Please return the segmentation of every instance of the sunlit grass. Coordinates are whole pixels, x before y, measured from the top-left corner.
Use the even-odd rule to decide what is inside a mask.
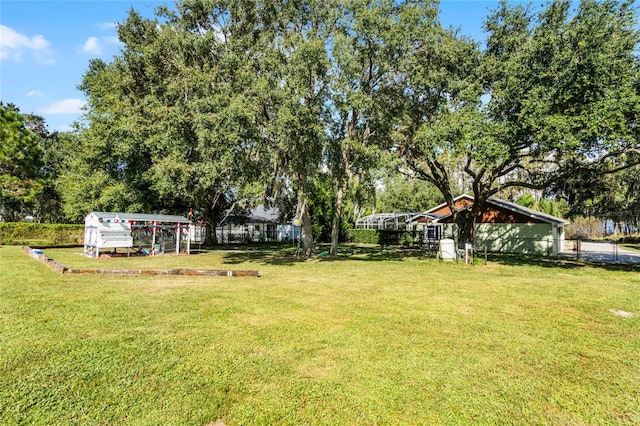
[[[629,244],[625,243],[619,245],[625,249],[636,252],[640,252],[640,244]]]
[[[304,261],[291,255],[294,251],[214,251],[200,255],[105,259],[87,259],[76,249],[45,250],[46,254],[69,266],[109,269],[169,269],[173,268],[258,269],[261,278],[161,277],[56,274],[14,247],[0,247],[0,419],[9,424],[208,424],[220,420],[226,424],[635,424],[640,423],[640,274],[636,271],[616,271],[571,265],[510,265],[494,262],[474,267],[420,259],[419,253],[348,250],[349,256]],[[612,309],[636,314],[630,317],[614,316]]]

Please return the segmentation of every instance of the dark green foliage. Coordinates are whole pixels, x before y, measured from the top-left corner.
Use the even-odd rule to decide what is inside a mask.
[[[349,229],[347,232],[347,238],[349,242],[363,244],[377,244],[385,246],[390,245],[397,245],[412,246],[414,243],[414,239],[411,233],[406,231],[379,230],[375,229]]]
[[[15,222],[8,223],[0,222],[0,244],[11,245],[71,245],[82,244],[84,233],[84,225],[50,224]]]
[[[330,177],[322,173],[317,176],[315,185],[312,192],[312,197],[309,201],[309,208],[312,224],[314,240],[318,242],[329,242],[331,236],[332,216],[335,200],[334,191],[332,191]]]
[[[83,158],[85,153],[77,150],[77,134],[70,132],[49,132],[43,117],[31,114],[22,114],[12,105],[6,106],[2,104],[2,135],[0,149],[0,165],[0,181],[2,189],[1,208],[3,219],[9,221],[20,220],[30,215],[35,221],[51,223],[68,221],[80,221],[84,216],[83,212],[65,218],[60,188],[70,164],[78,157]]]
[[[393,157],[384,152],[394,144],[394,134],[397,130],[395,118],[401,115],[405,103],[403,97],[409,90],[398,81],[406,70],[401,59],[412,54],[416,47],[423,45],[431,45],[438,28],[436,3],[431,1],[397,2],[386,0],[375,3],[358,0],[339,4],[337,21],[330,42],[332,46],[333,61],[331,87],[332,125],[332,139],[329,148],[329,167],[335,179],[336,203],[334,212],[331,253],[336,255],[339,230],[342,217],[343,200],[351,189],[373,181],[372,172],[384,168],[394,168]]]
[[[439,26],[435,1],[265,2],[179,1],[174,8],[160,7],[150,20],[133,10],[117,29],[124,48],[111,62],[91,61],[80,85],[88,100],[86,126],[76,137],[52,138],[35,118],[24,140],[26,146],[50,137],[52,151],[32,151],[19,179],[5,177],[13,147],[2,142],[3,204],[16,203],[36,210],[42,220],[59,221],[61,205],[67,220],[79,221],[91,210],[148,211],[183,214],[192,207],[212,230],[229,208],[247,210],[259,202],[296,205],[289,210],[302,218],[305,256],[313,253],[314,239],[331,242],[334,254],[347,217],[357,218],[380,170],[401,170],[431,184],[388,181],[376,210],[422,211],[444,200],[449,204],[463,233],[471,238],[474,220],[487,198],[520,186],[547,190],[546,195],[566,196],[574,210],[581,205],[603,214],[637,211],[638,175],[617,175],[614,183],[603,178],[639,162],[638,119],[640,88],[636,15],[632,2],[583,0],[572,9],[569,1],[554,0],[537,13],[519,4],[503,2],[486,18],[487,47]],[[457,211],[451,200],[462,191],[475,196],[474,212]],[[554,215],[556,204],[543,201],[537,207]],[[613,185],[615,197],[604,196]],[[55,153],[74,153],[62,158]]]
[[[133,10],[118,30],[124,46],[121,54],[108,63],[97,60],[91,62],[80,87],[88,97],[87,126],[78,149],[86,154],[71,164],[71,172],[60,181],[65,195],[67,214],[92,210],[147,211],[182,213],[193,207],[212,230],[225,211],[240,199],[246,203],[259,191],[257,174],[265,170],[260,163],[258,128],[253,125],[261,111],[255,99],[256,77],[246,48],[261,49],[261,45],[246,43],[248,35],[234,27],[235,22],[230,21],[227,27],[220,26],[230,12],[195,2],[183,2],[174,12],[162,7],[154,19],[146,19]]]
[[[379,244],[380,239],[378,230],[366,229],[348,229],[348,241],[353,243],[372,244]]]
[[[33,204],[36,198],[43,188],[44,179],[41,172],[44,152],[40,143],[41,137],[26,126],[24,117],[14,105],[6,105],[0,102],[0,216],[5,220],[12,221],[33,213]]]
[[[546,189],[559,182],[568,182],[576,173],[591,174],[597,179],[638,164],[640,149],[637,126],[640,103],[638,55],[639,35],[635,25],[636,13],[632,2],[614,0],[606,1],[582,0],[573,11],[569,1],[557,0],[548,4],[537,15],[525,6],[504,1],[486,18],[487,48],[482,52],[477,45],[451,35],[442,39],[450,48],[436,51],[453,54],[453,60],[447,58],[441,72],[430,66],[435,60],[431,54],[417,54],[413,60],[424,66],[414,68],[407,77],[423,96],[419,102],[409,103],[410,113],[400,150],[408,167],[420,177],[436,185],[449,205],[459,226],[461,240],[473,239],[473,223],[488,198],[510,188]],[[456,207],[453,201],[460,180],[475,199],[471,212]]]

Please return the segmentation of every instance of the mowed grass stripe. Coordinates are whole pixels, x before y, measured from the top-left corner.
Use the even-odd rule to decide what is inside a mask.
[[[0,419],[9,424],[210,424],[220,419],[225,424],[568,424],[637,424],[640,420],[640,278],[637,272],[585,267],[508,266],[497,263],[472,267],[420,259],[413,256],[354,254],[336,259],[299,260],[287,251],[215,251],[200,255],[145,258],[85,259],[77,249],[46,250],[47,255],[71,267],[130,268],[207,268],[260,270],[261,278],[98,276],[59,275],[25,255],[18,247],[0,247]],[[637,313],[629,319],[613,315],[611,308]]]

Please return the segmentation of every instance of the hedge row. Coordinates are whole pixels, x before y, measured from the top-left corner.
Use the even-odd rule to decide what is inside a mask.
[[[348,242],[367,244],[394,245],[413,245],[413,239],[410,232],[404,231],[378,230],[376,229],[350,229],[348,232]]]
[[[23,222],[0,222],[0,244],[7,245],[71,245],[82,244],[84,236],[84,225],[52,224],[31,223]]]
[[[9,245],[68,245],[83,244],[84,225],[25,223],[27,222],[0,222],[0,244]],[[413,239],[408,231],[396,231],[369,229],[349,229],[348,234],[348,241],[356,243],[388,245],[413,245]]]

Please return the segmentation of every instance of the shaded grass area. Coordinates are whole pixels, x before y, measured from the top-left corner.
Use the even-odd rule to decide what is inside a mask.
[[[48,249],[45,254],[73,267],[168,269],[174,267],[259,269],[262,278],[76,276],[56,274],[24,254],[19,247],[0,247],[0,418],[8,424],[208,424],[220,420],[226,424],[637,424],[640,420],[640,277],[636,271],[614,271],[586,266],[567,268],[503,260],[473,267],[420,259],[420,253],[405,251],[393,253],[354,247],[336,261],[326,257],[304,262],[289,249],[213,251],[193,256],[164,256],[140,258],[86,259],[79,249]],[[637,314],[627,319],[611,314],[612,308]]]
[[[514,254],[492,254],[488,257],[491,262],[495,262],[503,265],[520,266],[529,266],[550,268],[579,269],[587,268],[592,269],[602,269],[610,271],[617,271],[640,272],[640,264],[636,263],[591,262],[583,259],[561,258]],[[484,262],[481,257],[477,262]]]

